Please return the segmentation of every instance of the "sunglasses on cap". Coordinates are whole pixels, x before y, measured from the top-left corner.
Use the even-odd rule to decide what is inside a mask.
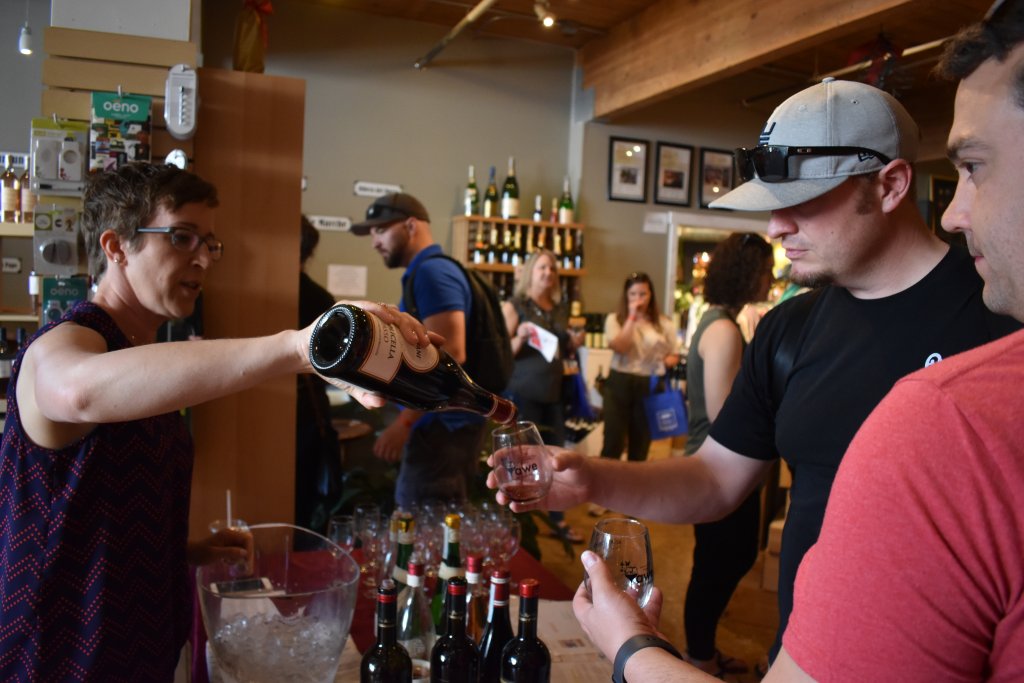
[[[789,158],[795,156],[837,156],[858,155],[864,158],[875,157],[887,164],[891,161],[889,157],[869,148],[853,146],[802,146],[761,145],[751,148],[737,148],[734,152],[740,178],[744,182],[756,178],[769,183],[782,182],[790,179],[789,170]]]

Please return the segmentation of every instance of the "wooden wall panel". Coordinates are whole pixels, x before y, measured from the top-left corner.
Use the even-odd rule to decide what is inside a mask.
[[[298,318],[299,238],[305,86],[302,80],[231,71],[199,69],[199,85],[202,101],[195,141],[195,168],[199,174],[217,185],[221,204],[216,216],[216,231],[226,244],[225,256],[210,273],[204,293],[205,334],[211,337],[257,336],[294,328]],[[196,407],[193,412],[193,426],[197,447],[191,515],[192,534],[200,534],[211,519],[224,517],[224,489],[231,488],[237,514],[250,523],[293,520],[296,378],[287,376],[250,390]]]
[[[613,116],[746,70],[754,66],[829,40],[833,37],[873,23],[883,23],[886,15],[910,9],[934,6],[922,0],[785,0],[767,4],[760,0],[693,0],[686,2],[663,0],[632,19],[617,27],[606,36],[588,43],[580,52],[584,87],[595,89],[594,113],[597,118]]]
[[[48,55],[167,67],[183,63],[195,68],[197,60],[197,51],[195,43],[110,33],[70,29],[50,26],[44,30],[44,50]]]

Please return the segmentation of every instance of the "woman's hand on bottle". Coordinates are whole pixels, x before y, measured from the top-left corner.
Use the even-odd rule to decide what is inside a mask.
[[[546,497],[532,504],[513,502],[499,490],[496,494],[496,499],[499,504],[510,505],[510,509],[515,512],[522,512],[534,509],[563,510],[588,501],[591,480],[587,457],[571,450],[549,446],[553,475],[553,483]],[[486,483],[489,489],[498,489],[498,481],[493,468],[499,464],[493,452],[488,458],[488,465],[492,468],[488,475]]]
[[[336,303],[350,303],[374,314],[384,322],[396,325],[406,340],[420,348],[433,344],[439,347],[445,342],[444,337],[434,332],[428,331],[420,321],[407,313],[399,311],[397,307],[389,304],[364,301],[340,301]],[[377,394],[333,378],[323,377],[328,383],[341,389],[366,408],[377,408],[385,406],[387,401]],[[299,353],[306,372],[313,372],[308,357],[310,340],[316,321],[300,333]]]

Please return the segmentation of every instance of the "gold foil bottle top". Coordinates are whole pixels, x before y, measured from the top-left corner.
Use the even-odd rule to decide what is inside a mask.
[[[457,530],[461,528],[461,518],[459,514],[455,513],[449,513],[445,515],[444,522],[447,527]]]

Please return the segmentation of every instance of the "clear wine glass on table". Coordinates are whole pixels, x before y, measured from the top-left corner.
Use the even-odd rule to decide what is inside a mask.
[[[328,525],[328,529],[327,538],[351,554],[356,544],[356,534],[354,517],[351,515],[335,515],[330,518]]]
[[[595,525],[588,548],[604,559],[608,566],[614,582],[626,593],[635,599],[640,607],[644,607],[648,602],[654,586],[654,576],[653,559],[649,533],[647,527],[637,520],[628,518],[607,518],[600,521]],[[584,571],[585,588],[590,591],[589,575]]]
[[[548,492],[552,484],[553,476],[550,451],[545,445],[535,424],[527,421],[520,421],[494,429],[492,436],[496,466],[494,471],[500,489],[510,500],[522,503],[531,503],[542,499]]]

